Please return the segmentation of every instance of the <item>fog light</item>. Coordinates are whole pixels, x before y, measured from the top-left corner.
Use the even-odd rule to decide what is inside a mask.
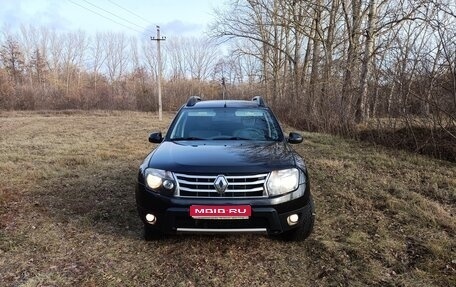
[[[168,180],[164,180],[163,185],[163,187],[169,190],[173,189],[174,187],[174,183],[172,181]]]
[[[299,219],[299,216],[297,214],[293,214],[289,216],[288,215],[287,222],[290,226],[293,225],[297,224]]]
[[[146,214],[145,219],[146,217],[146,221],[150,224],[155,224],[157,219],[153,214]]]

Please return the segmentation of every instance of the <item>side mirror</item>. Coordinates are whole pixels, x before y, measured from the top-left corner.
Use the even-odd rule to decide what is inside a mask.
[[[291,132],[289,135],[288,140],[289,143],[292,144],[297,144],[302,142],[303,140],[303,136],[302,138],[301,134],[295,132]]]
[[[162,133],[160,132],[155,132],[150,134],[148,140],[150,141],[148,142],[155,143],[161,143],[163,140]]]

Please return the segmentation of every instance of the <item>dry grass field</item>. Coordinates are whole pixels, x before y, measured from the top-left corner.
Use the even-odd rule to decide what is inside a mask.
[[[259,235],[186,235],[172,236],[157,242],[142,241],[142,226],[136,214],[134,199],[134,187],[138,165],[153,146],[146,140],[150,131],[165,130],[172,115],[166,113],[164,122],[159,122],[156,114],[129,112],[74,112],[57,113],[0,113],[0,286],[456,286],[456,164],[405,152],[383,148],[322,134],[304,133],[305,142],[295,148],[307,159],[317,212],[314,234],[302,243],[286,243]]]

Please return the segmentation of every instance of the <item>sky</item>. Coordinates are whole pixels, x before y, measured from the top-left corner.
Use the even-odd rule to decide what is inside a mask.
[[[129,35],[140,36],[148,35],[155,36],[156,32],[156,25],[160,25],[161,36],[197,36],[205,33],[207,26],[211,21],[214,8],[220,6],[223,1],[204,0],[82,0],[0,0],[0,26],[12,30],[19,29],[21,25],[45,26],[60,31],[69,31],[82,30],[89,33],[104,32],[123,32]]]

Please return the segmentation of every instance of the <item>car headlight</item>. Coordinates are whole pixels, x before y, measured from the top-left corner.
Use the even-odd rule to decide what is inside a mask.
[[[153,190],[156,191],[161,192],[159,191],[169,192],[173,190],[175,186],[173,174],[171,172],[163,170],[150,168],[145,169],[145,182],[147,186],[148,187]]]
[[[270,196],[274,196],[284,194],[296,190],[299,184],[299,170],[295,168],[290,169],[278,170],[270,172],[266,185],[268,191]]]

